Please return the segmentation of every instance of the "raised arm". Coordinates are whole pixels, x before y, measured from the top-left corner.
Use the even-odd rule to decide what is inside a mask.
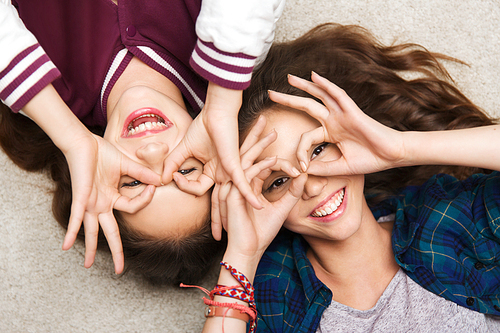
[[[326,79],[312,73],[312,82],[291,76],[288,82],[320,99],[322,104],[311,99],[270,92],[270,96],[274,101],[306,112],[319,121],[323,126],[304,135],[299,146],[297,154],[303,168],[309,173],[321,175],[350,174],[365,174],[397,167],[417,165],[458,165],[500,170],[500,157],[496,153],[500,147],[500,127],[496,125],[466,129],[423,132],[400,132],[382,125],[362,112],[344,91]],[[305,155],[306,147],[310,147],[311,143],[320,143],[331,142],[336,144],[342,153],[341,157],[335,161],[321,162],[309,162]]]
[[[265,57],[274,38],[275,25],[283,10],[285,4],[285,0],[256,0],[240,2],[229,0],[204,0],[196,25],[198,40],[190,61],[191,66],[203,77],[209,81],[206,104],[198,117],[203,121],[193,122],[188,136],[168,158],[162,180],[168,183],[174,173],[188,156],[194,156],[207,165],[205,176],[198,182],[187,183],[182,189],[195,194],[204,193],[216,180],[215,169],[220,168],[219,174],[228,175],[248,201],[255,207],[259,207],[257,200],[244,176],[239,155],[237,119],[242,97],[242,90],[249,86],[253,68]]]
[[[93,135],[71,111],[51,84],[53,80],[59,77],[60,73],[41,47],[32,33],[28,31],[9,0],[0,0],[0,99],[15,112],[22,110],[28,116],[38,124],[64,154],[70,170],[72,187],[72,204],[67,236],[63,245],[63,249],[68,249],[74,242],[83,220],[85,224],[86,242],[85,267],[91,267],[97,246],[97,236],[100,223],[106,236],[112,252],[115,265],[115,271],[119,273],[123,270],[124,261],[122,248],[116,222],[112,213],[113,208],[128,211],[138,210],[150,201],[154,189],[150,188],[141,195],[133,199],[126,198],[119,194],[117,189],[119,176],[126,173],[141,181],[149,184],[160,185],[160,176],[152,171],[133,162],[101,138]]]
[[[265,159],[256,164],[252,165],[254,161],[260,154],[273,140],[267,136],[259,141],[248,137],[242,147],[243,154],[242,161],[244,166],[250,165],[245,171],[245,175],[252,186],[252,190],[263,207],[261,210],[254,209],[244,198],[236,186],[231,187],[224,206],[227,207],[227,218],[222,222],[228,234],[228,245],[222,261],[244,275],[250,284],[253,283],[256,270],[261,257],[268,246],[277,234],[289,213],[302,194],[307,176],[298,172],[289,162],[271,158]],[[273,170],[281,170],[294,178],[288,191],[280,200],[271,203],[261,194],[264,181]],[[225,317],[215,316],[207,318],[203,332],[221,332],[223,327],[226,332],[246,332],[246,322],[231,315],[226,315]],[[250,302],[221,295],[218,292],[212,300],[205,303],[216,305],[222,313],[234,307],[242,307],[255,314],[255,305]],[[223,265],[221,269],[217,284],[221,286],[238,286],[239,289],[243,290],[239,280]]]

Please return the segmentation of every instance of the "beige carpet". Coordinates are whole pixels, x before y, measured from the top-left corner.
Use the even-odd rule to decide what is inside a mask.
[[[51,216],[51,184],[45,176],[23,172],[17,168],[0,151],[0,332],[199,332],[204,322],[201,292],[194,290],[181,290],[173,288],[152,288],[133,275],[118,277],[114,275],[110,255],[100,252],[92,269],[83,269],[84,247],[80,241],[68,252],[60,251],[64,233]],[[489,112],[500,116],[500,66],[498,62],[500,58],[500,3],[496,0],[391,0],[387,1],[361,0],[289,0],[282,18],[278,23],[277,40],[294,38],[317,24],[330,21],[346,24],[359,24],[368,28],[388,44],[393,40],[419,42],[431,50],[445,53],[466,61],[471,67],[451,67],[450,71],[458,84],[472,100]],[[215,281],[213,275],[203,283],[209,289]]]

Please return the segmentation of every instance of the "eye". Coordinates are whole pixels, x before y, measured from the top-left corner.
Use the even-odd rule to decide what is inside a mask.
[[[140,185],[143,184],[143,183],[137,180],[133,180],[133,181],[126,183],[124,183],[120,186],[123,187],[135,187]]]
[[[196,168],[192,168],[188,169],[182,169],[178,170],[178,172],[185,176],[188,175],[197,170]]]
[[[284,185],[290,178],[291,177],[283,177],[276,179],[266,190],[266,192],[270,192],[278,189]]]
[[[314,148],[312,153],[311,156],[311,160],[312,160],[322,153],[324,150],[324,149],[330,144],[325,142]]]

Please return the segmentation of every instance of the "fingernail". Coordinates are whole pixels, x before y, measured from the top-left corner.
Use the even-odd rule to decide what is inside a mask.
[[[307,166],[305,162],[303,161],[300,162],[300,163],[302,171],[305,172],[307,171]]]
[[[294,176],[296,177],[300,175],[300,173],[297,168],[293,167],[292,171],[293,175]]]

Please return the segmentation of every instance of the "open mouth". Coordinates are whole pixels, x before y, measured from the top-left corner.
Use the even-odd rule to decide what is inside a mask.
[[[340,206],[342,205],[344,198],[345,192],[345,188],[343,188],[334,195],[324,204],[314,210],[310,215],[314,217],[324,217],[332,214],[337,211]]]
[[[129,116],[125,122],[125,127],[121,137],[128,137],[144,135],[147,133],[151,133],[164,131],[172,126],[172,124],[160,111],[155,109],[148,108],[135,111]]]

